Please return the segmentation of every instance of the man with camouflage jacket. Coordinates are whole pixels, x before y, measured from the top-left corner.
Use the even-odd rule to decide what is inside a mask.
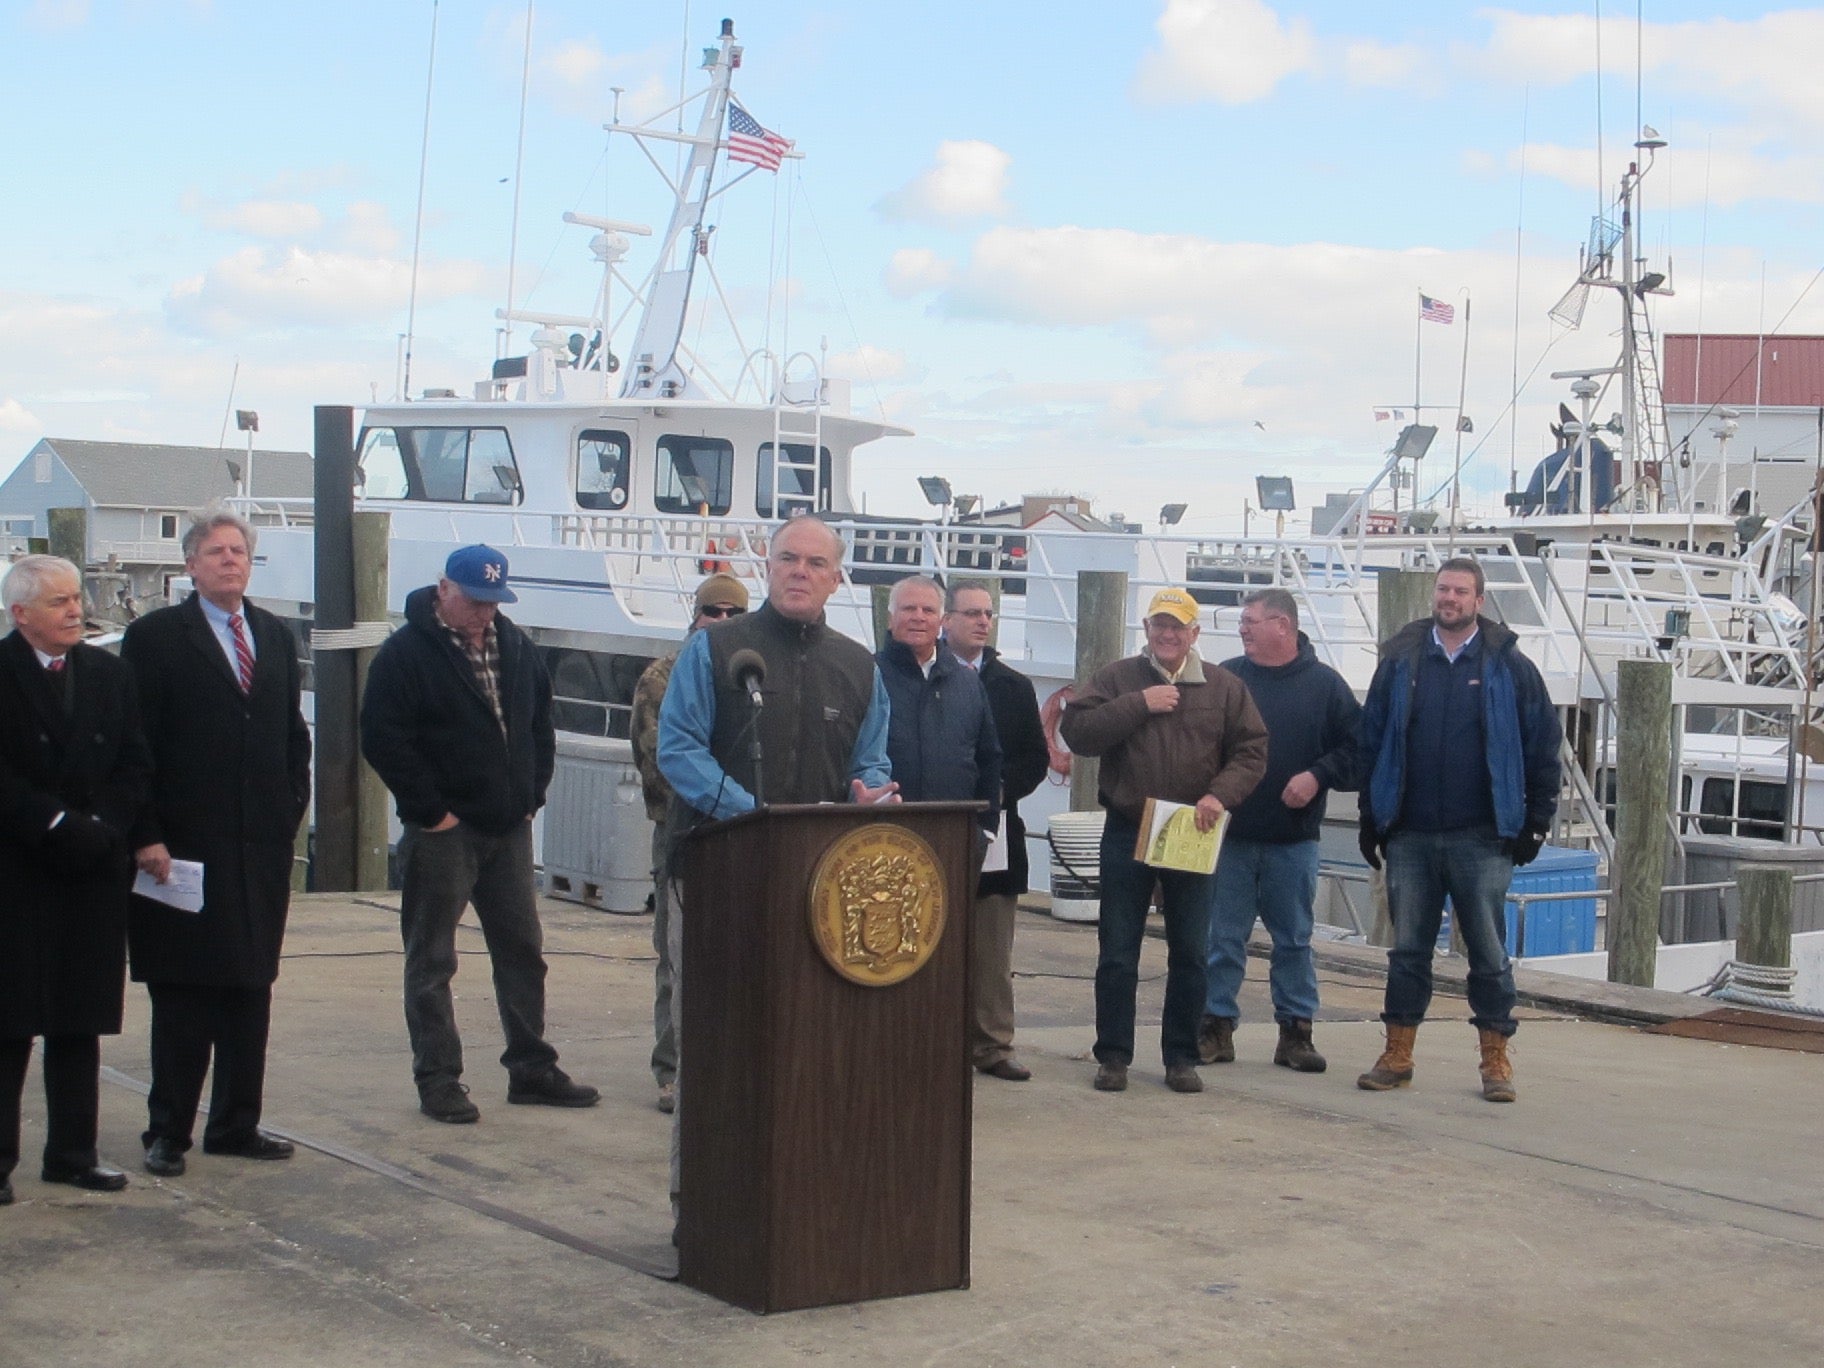
[[[673,960],[669,944],[669,896],[662,868],[666,846],[666,818],[673,792],[657,766],[659,713],[677,654],[652,661],[637,682],[632,703],[631,742],[634,759],[640,774],[647,815],[654,823],[652,854],[654,878],[653,907],[653,943],[656,953],[654,1017],[655,1042],[650,1065],[659,1089],[658,1108],[669,1114],[674,1106],[677,1065],[676,1027],[672,1006]],[[735,577],[721,572],[704,580],[697,590],[691,633],[747,611],[749,600],[746,588]]]

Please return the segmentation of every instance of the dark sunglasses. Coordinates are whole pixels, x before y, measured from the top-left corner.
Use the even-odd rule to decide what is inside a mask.
[[[745,614],[747,610],[741,607],[717,605],[703,607],[698,610],[698,616],[717,618],[726,618]]]

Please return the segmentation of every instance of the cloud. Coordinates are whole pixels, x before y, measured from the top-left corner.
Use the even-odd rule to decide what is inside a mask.
[[[1010,156],[993,144],[978,140],[950,140],[938,144],[935,164],[897,191],[883,198],[876,207],[888,220],[934,222],[1005,217],[1007,210],[1005,195]]]
[[[0,401],[0,435],[10,436],[19,435],[41,435],[44,430],[41,421],[15,398],[8,397]]]
[[[906,354],[863,343],[851,351],[831,354],[826,369],[831,374],[848,376],[857,380],[877,383],[902,381],[913,377]]]
[[[1757,201],[1816,204],[1824,203],[1824,156],[1808,152],[1785,154],[1766,150],[1766,143],[1742,129],[1718,129],[1700,161],[1687,157],[1679,177],[1656,175],[1651,183],[1655,208],[1690,208],[1705,205],[1726,208]],[[1598,184],[1598,157],[1595,148],[1536,143],[1508,152],[1505,165],[1510,172],[1524,166],[1528,176],[1541,176],[1582,191]],[[1491,169],[1487,154],[1465,153],[1465,168]],[[1606,168],[1612,182],[1621,169],[1611,163]]]
[[[560,38],[539,50],[534,61],[534,88],[565,116],[585,118],[604,124],[616,113],[612,87],[620,86],[619,115],[623,123],[636,123],[670,106],[677,96],[659,73],[670,70],[676,57],[656,51],[634,54],[609,54],[593,36]],[[523,30],[516,26],[506,50],[518,55],[522,50]]]
[[[1357,87],[1398,89],[1410,92],[1416,88],[1437,87],[1432,77],[1433,68],[1424,49],[1412,43],[1386,44],[1368,40],[1352,40],[1344,43],[1340,66],[1349,84]]]
[[[1168,0],[1156,24],[1161,46],[1143,56],[1136,78],[1138,97],[1157,102],[1178,102],[1210,98],[1225,104],[1244,104],[1267,97],[1288,77],[1314,67],[1318,50],[1308,21],[1300,18],[1287,23],[1262,0]]]
[[[890,293],[897,297],[905,298],[945,287],[954,277],[954,268],[934,251],[926,248],[907,248],[895,251],[885,272],[885,283]]]
[[[259,199],[223,206],[210,206],[202,209],[201,218],[211,228],[267,239],[280,240],[311,236],[323,226],[323,213],[314,205],[306,202]]]
[[[369,324],[395,319],[408,301],[409,264],[390,257],[310,250],[294,245],[281,251],[249,246],[220,259],[201,274],[176,283],[167,296],[164,308],[174,327],[202,336],[227,337],[237,333]],[[421,305],[477,289],[486,278],[479,267],[469,262],[425,262],[418,273]]]

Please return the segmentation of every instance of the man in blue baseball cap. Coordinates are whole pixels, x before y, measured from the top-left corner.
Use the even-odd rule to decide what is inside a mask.
[[[401,821],[402,935],[405,950],[404,1005],[422,1111],[435,1120],[456,1124],[475,1122],[480,1114],[461,1081],[463,1062],[449,985],[456,971],[455,929],[466,904],[473,904],[490,955],[498,1010],[506,1038],[509,1102],[576,1107],[594,1105],[597,1089],[573,1082],[557,1065],[557,1052],[544,1038],[545,970],[533,872],[531,819],[544,803],[556,756],[549,676],[530,638],[497,609],[514,601],[505,555],[484,544],[452,551],[438,584],[412,591],[405,603],[406,624],[376,653],[362,702],[362,751],[394,795]]]

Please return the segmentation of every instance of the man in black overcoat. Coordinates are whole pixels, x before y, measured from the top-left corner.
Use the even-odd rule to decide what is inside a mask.
[[[194,519],[184,538],[185,565],[196,591],[181,603],[155,611],[128,627],[121,652],[134,677],[154,759],[152,796],[132,836],[138,868],[164,883],[175,859],[203,864],[203,907],[195,914],[140,895],[132,899],[129,933],[132,978],[147,985],[151,1001],[151,1063],[145,1167],[158,1176],[183,1173],[205,1076],[214,1053],[213,1089],[202,1144],[205,1152],[265,1160],[289,1159],[293,1145],[260,1130],[272,984],[276,980],[288,906],[295,834],[308,804],[311,742],[300,707],[300,671],[292,635],[277,617],[245,601],[256,534],[240,514],[213,508]]]
[[[146,792],[150,763],[128,674],[116,658],[81,643],[84,625],[80,571],[65,559],[33,554],[15,563],[0,584],[0,595],[14,629],[0,643],[0,1206],[14,1200],[10,1176],[19,1159],[21,1098],[34,1037],[44,1037],[43,1071],[48,1113],[41,1178],[98,1192],[124,1188],[127,1175],[98,1162],[99,1037],[121,1029],[125,972],[127,899],[132,870],[127,836]]]

